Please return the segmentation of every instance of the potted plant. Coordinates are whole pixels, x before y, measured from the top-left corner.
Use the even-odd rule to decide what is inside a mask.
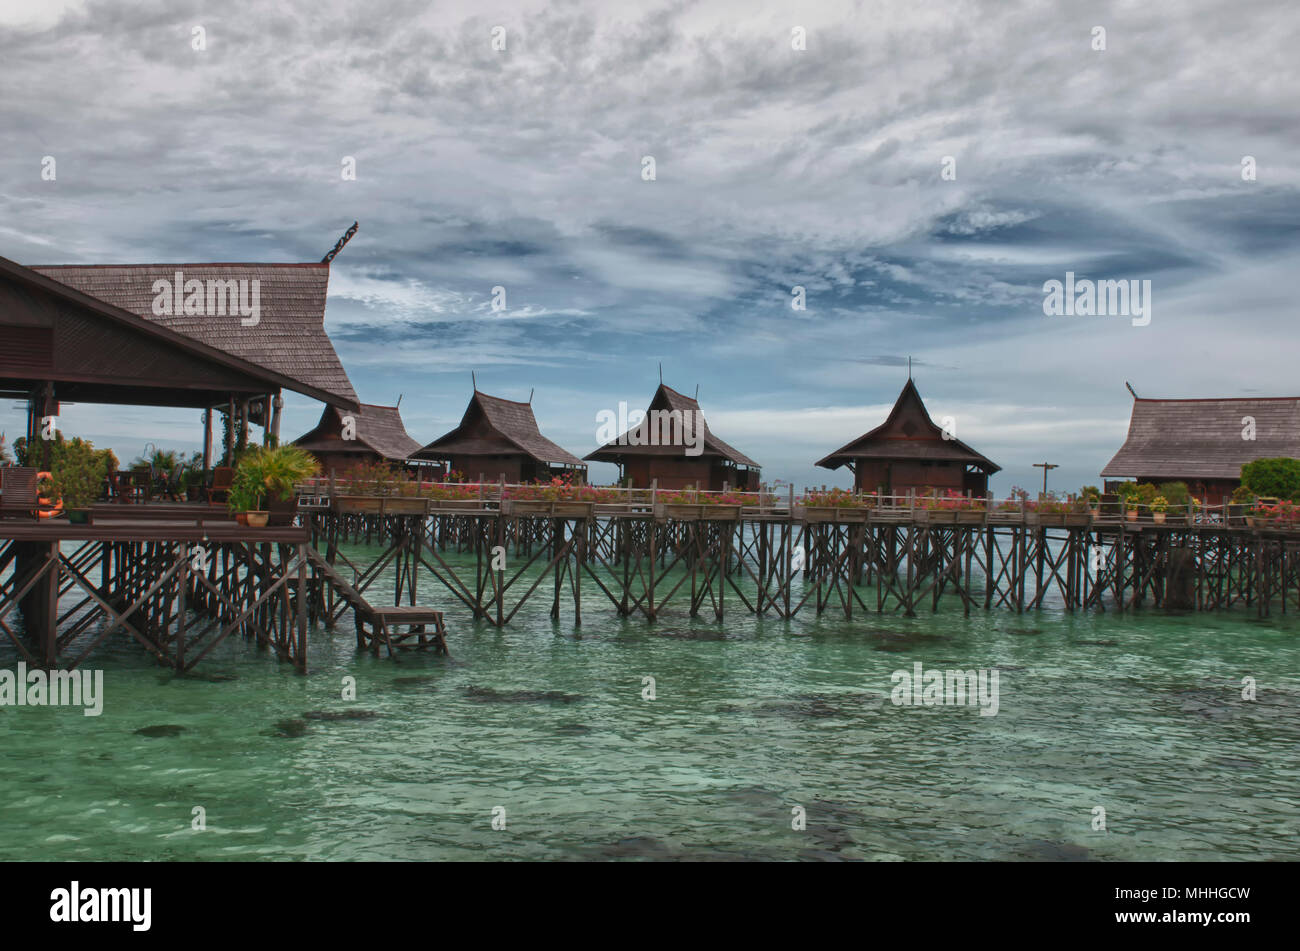
[[[1255,493],[1244,485],[1239,485],[1232,493],[1230,497],[1229,518],[1230,524],[1243,517],[1247,526],[1253,526],[1253,517],[1250,513],[1250,509],[1253,505],[1255,500]]]
[[[874,494],[860,496],[849,490],[834,488],[828,491],[809,490],[804,500],[803,512],[805,521],[814,522],[858,522],[867,520],[870,508],[874,506],[875,500]]]
[[[381,514],[384,508],[383,499],[399,493],[406,474],[396,470],[386,462],[361,462],[352,466],[339,478],[333,503],[337,511],[346,514]]]
[[[195,503],[203,501],[203,490],[207,480],[207,474],[203,468],[201,453],[195,452],[183,465],[179,482],[179,489],[187,502]]]
[[[287,526],[293,523],[297,507],[296,489],[298,485],[316,476],[320,470],[319,463],[311,454],[294,444],[256,449],[254,456],[261,480],[265,488],[265,501],[269,517],[269,524],[276,526]]]
[[[1095,518],[1100,515],[1101,495],[1100,490],[1095,486],[1087,485],[1082,487],[1079,493],[1079,497],[1083,502],[1086,508],[1086,513]]]
[[[107,473],[106,455],[95,451],[92,444],[78,437],[59,445],[51,460],[50,477],[44,493],[50,497],[59,499],[72,524],[90,524],[90,506],[98,499],[103,488]]]
[[[312,455],[297,446],[288,444],[277,447],[255,447],[242,455],[237,464],[229,499],[229,508],[237,514],[242,511],[247,513],[247,524],[251,527],[262,527],[269,523],[273,510],[277,526],[291,524],[295,509],[295,489],[297,484],[316,475],[320,466]],[[263,509],[259,507],[266,502],[273,508]]]
[[[247,480],[241,481],[237,475],[228,493],[227,504],[229,509],[239,525],[249,526],[249,511],[257,511],[261,498],[259,490]]]
[[[1169,502],[1164,496],[1160,495],[1154,497],[1150,503],[1154,524],[1162,524],[1165,522]]]

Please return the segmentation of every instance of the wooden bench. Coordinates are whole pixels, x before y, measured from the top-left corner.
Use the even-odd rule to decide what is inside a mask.
[[[433,646],[439,654],[448,655],[445,637],[446,633],[442,611],[420,606],[372,606],[368,614],[354,609],[359,647],[378,654],[381,643],[387,648],[390,657],[394,655],[394,647],[423,650]],[[414,646],[403,643],[413,638],[418,641]],[[407,631],[397,632],[397,627],[406,627]],[[431,624],[432,631],[425,630]]]

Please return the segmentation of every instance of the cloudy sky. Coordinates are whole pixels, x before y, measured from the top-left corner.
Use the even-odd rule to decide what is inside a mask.
[[[249,2],[0,0],[0,255],[25,264],[319,260],[354,219],[361,231],[333,264],[326,326],[363,401],[401,404],[411,435],[428,442],[460,420],[474,371],[485,392],[533,402],[544,433],[581,456],[594,447],[598,411],[646,404],[659,379],[699,398],[714,430],[764,465],[764,478],[847,485],[848,473],[814,469],[813,461],[880,423],[906,379],[908,356],[933,417],[954,416],[958,435],[1002,466],[993,488],[1038,484],[1032,462],[1059,462],[1053,485],[1091,483],[1123,440],[1131,404],[1126,379],[1142,397],[1296,395],[1295,293],[1289,282],[1300,268],[1300,70],[1294,48],[1300,11],[1274,2],[752,2]],[[198,413],[66,406],[60,425],[130,457],[144,444],[197,448]],[[1077,277],[1151,281],[1151,324],[1139,327],[1125,316],[1045,316],[1043,283]],[[296,395],[287,400],[286,437],[312,427],[321,406]],[[4,402],[0,429],[21,433],[22,411]],[[56,157],[57,180],[41,180],[43,157]],[[806,287],[807,310],[791,309],[794,286]],[[492,287],[506,288],[506,311],[492,310]],[[355,159],[356,180],[343,179],[345,156]],[[494,27],[504,27],[505,50],[493,50]]]

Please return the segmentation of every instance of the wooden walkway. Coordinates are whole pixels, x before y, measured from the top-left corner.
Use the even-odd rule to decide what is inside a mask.
[[[471,511],[430,511],[424,515],[328,511],[312,515],[313,546],[364,590],[387,571],[395,578],[398,599],[414,603],[420,583],[432,583],[482,620],[505,627],[529,599],[548,596],[553,619],[568,605],[575,624],[581,624],[585,582],[619,614],[655,620],[668,605],[685,604],[692,616],[711,615],[721,622],[729,610],[789,619],[803,612],[842,611],[847,618],[863,612],[912,614],[950,604],[963,610],[1003,608],[1021,612],[1055,604],[1066,610],[1128,611],[1146,607],[1213,610],[1245,606],[1260,616],[1300,606],[1300,532],[1230,526],[1219,522],[1157,524],[1111,517],[1037,516],[1005,512],[942,514],[905,509],[859,510],[811,518],[799,511],[731,512],[714,519],[706,506],[684,518],[659,510],[601,512],[595,504],[580,514],[521,515],[486,505]],[[378,551],[358,565],[346,559],[343,547],[367,543]],[[346,608],[334,604],[325,614],[334,618]]]
[[[247,529],[208,506],[103,506],[92,525],[74,526],[65,521],[0,521],[0,632],[32,666],[77,667],[110,636],[129,636],[162,665],[188,672],[231,635],[245,637],[305,671],[308,631],[320,622],[329,628],[351,613],[360,648],[396,657],[402,646],[447,651],[443,605],[458,606],[482,622],[505,628],[532,601],[547,603],[551,617],[581,625],[584,611],[603,603],[616,615],[656,621],[668,609],[724,621],[730,613],[786,619],[825,613],[913,615],[923,610],[1094,611],[1247,609],[1259,617],[1300,608],[1300,533],[1214,523],[1160,525],[1103,518],[1027,518],[1001,512],[964,520],[894,508],[818,515],[796,510],[722,511],[699,506],[672,513],[641,505],[602,513],[595,505],[515,511],[489,505],[403,512],[376,505],[370,511],[302,510],[302,527]]]

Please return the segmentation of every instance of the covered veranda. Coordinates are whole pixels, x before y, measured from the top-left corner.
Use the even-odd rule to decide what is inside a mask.
[[[29,492],[31,469],[49,465],[48,422],[65,402],[202,409],[206,468],[211,466],[214,411],[233,420],[224,437],[227,457],[249,425],[262,425],[266,442],[277,440],[284,389],[353,409],[356,396],[323,388],[113,304],[34,270],[0,258],[0,395],[26,400],[30,468],[0,468],[0,633],[29,664],[74,667],[109,636],[124,631],[167,665],[187,670],[231,632],[241,631],[302,666],[307,607],[298,598],[308,561],[306,528],[252,529],[237,525],[222,506],[174,504],[95,508],[91,525],[72,525],[64,518],[37,519]],[[200,630],[186,628],[193,611],[205,609],[210,621]],[[259,345],[270,352],[285,343],[270,335]]]

